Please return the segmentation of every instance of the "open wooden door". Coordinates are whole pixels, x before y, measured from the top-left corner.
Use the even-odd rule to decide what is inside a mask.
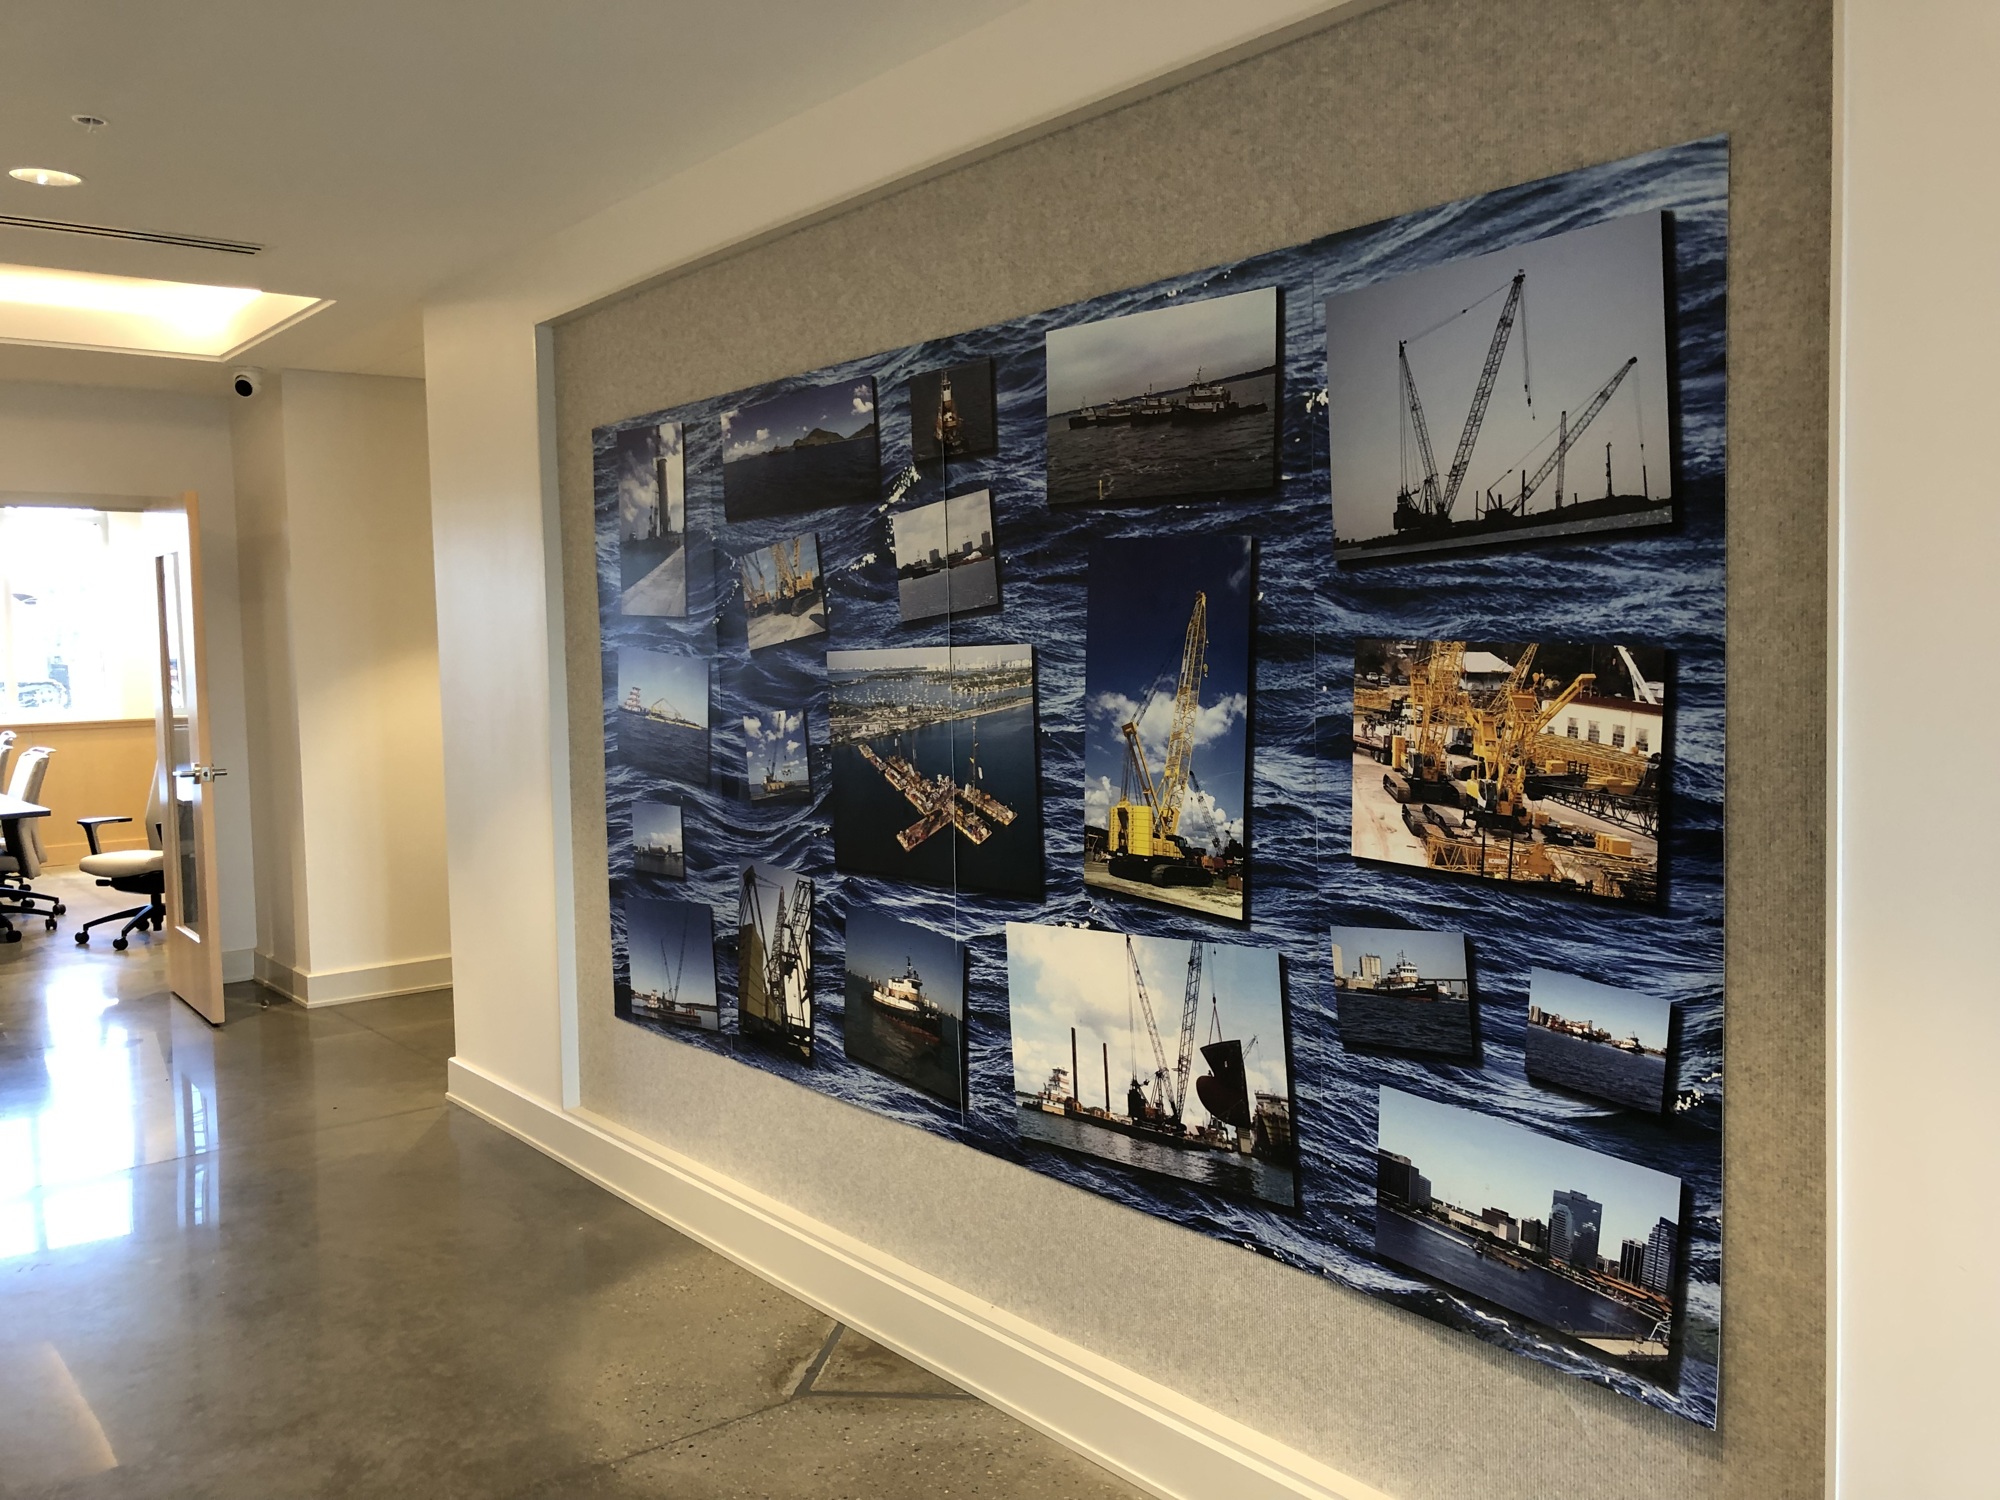
[[[158,764],[165,772],[162,794],[168,980],[172,991],[211,1024],[224,1021],[221,934],[218,920],[215,821],[211,784],[226,771],[211,764],[210,732],[202,701],[205,673],[197,496],[191,492],[180,497],[186,529],[175,537],[175,547],[156,556],[160,655],[160,688],[157,724]]]

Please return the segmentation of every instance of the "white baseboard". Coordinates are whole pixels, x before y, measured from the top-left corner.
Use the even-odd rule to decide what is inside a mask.
[[[451,960],[449,955],[345,970],[303,971],[292,968],[259,951],[255,956],[253,977],[257,982],[298,1003],[310,1007],[334,1005],[443,988],[451,984]]]
[[[449,1099],[761,1277],[996,1406],[1163,1500],[1386,1500],[1383,1494],[1275,1440],[701,1165],[585,1111],[567,1111],[517,1090],[473,1065],[454,1058],[449,1071]]]

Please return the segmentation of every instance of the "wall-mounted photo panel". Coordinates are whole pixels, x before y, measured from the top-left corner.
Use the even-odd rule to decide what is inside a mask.
[[[1683,1184],[1675,1177],[1477,1113],[1380,1087],[1375,1245],[1378,1256],[1518,1314],[1625,1364],[1664,1371],[1671,1357]]]
[[[738,562],[744,601],[748,647],[754,650],[828,633],[828,609],[816,535],[807,532],[743,555]]]
[[[738,952],[738,1025],[743,1037],[804,1063],[813,1061],[812,1003],[811,999],[813,882],[802,874],[755,862],[743,864],[740,876]]]
[[[1469,977],[1467,943],[1463,933],[1337,926],[1332,929],[1331,954],[1337,1023],[1342,1046],[1351,1049],[1377,1049],[1469,1059],[1478,1053],[1478,1037]]]
[[[702,903],[628,895],[622,902],[629,980],[614,995],[618,1010],[625,1018],[657,1027],[690,1028],[714,1032],[720,1028],[713,951],[713,920],[710,908]]]
[[[683,783],[703,784],[708,776],[709,690],[707,661],[701,657],[648,650],[636,647],[618,648],[616,742],[620,756],[634,768]]]
[[[891,517],[892,544],[896,566],[900,619],[906,623],[996,608],[1000,600],[998,571],[990,493],[981,489],[897,513]]]
[[[836,868],[931,885],[1009,896],[1039,897],[1043,888],[1042,845],[1035,735],[1033,650],[1024,644],[828,652],[827,660],[832,747],[832,814]]]
[[[909,388],[913,456],[920,463],[987,455],[997,450],[997,429],[992,360],[982,359],[939,370],[924,372],[910,377]]]
[[[1279,300],[1276,288],[1266,287],[1053,330],[1046,335],[1047,397],[1047,492],[1050,505],[1106,503],[1268,490],[1277,482]]]
[[[1330,478],[1336,557],[1354,561],[1663,526],[1675,519],[1668,405],[1664,214],[1649,211],[1487,254],[1434,266],[1329,298],[1325,303]]]
[[[846,915],[844,1049],[848,1057],[907,1083],[958,1109],[965,1104],[964,992],[967,967],[964,946],[941,932],[864,907],[853,907]]]
[[[633,869],[637,874],[672,879],[683,879],[686,873],[682,807],[677,803],[642,799],[631,807]]]
[[[1018,1129],[1022,1140],[1287,1208],[1296,1205],[1296,1157],[1281,966],[1276,950],[1011,922],[1007,929],[1009,998]]]
[[[879,487],[878,435],[874,380],[867,378],[805,389],[722,412],[724,510],[730,522],[876,500]]]
[[[810,753],[807,718],[802,711],[776,709],[743,716],[746,745],[746,796],[752,803],[808,799],[811,794]]]
[[[1244,536],[1199,536],[1099,542],[1089,557],[1084,701],[1085,729],[1084,881],[1095,891],[1165,903],[1229,920],[1244,920],[1248,804],[1253,548]]]
[[[620,596],[618,610],[623,615],[679,618],[687,615],[686,497],[682,424],[675,421],[618,430],[610,452],[601,459],[613,467],[618,503]]]
[[[1527,1024],[1524,1036],[1525,1070],[1531,1082],[1583,1094],[1651,1114],[1664,1114],[1671,1106],[1673,1088],[1674,1005],[1655,997],[1539,967],[1532,969]]]
[[[1388,640],[1364,638],[1357,643],[1354,685],[1351,853],[1363,859],[1650,905],[1658,901],[1659,838],[1668,701],[1665,652],[1644,645]]]

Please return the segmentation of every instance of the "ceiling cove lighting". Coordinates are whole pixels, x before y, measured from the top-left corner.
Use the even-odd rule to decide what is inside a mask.
[[[44,167],[24,166],[11,169],[8,174],[13,179],[36,186],[53,187],[68,187],[80,185],[83,181],[80,176],[58,169]]]
[[[0,342],[89,349],[220,361],[235,357],[247,348],[331,304],[325,299],[269,293],[252,288],[195,284],[0,264]]]

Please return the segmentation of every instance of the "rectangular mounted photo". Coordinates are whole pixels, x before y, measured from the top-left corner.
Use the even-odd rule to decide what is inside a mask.
[[[614,717],[617,749],[624,760],[637,769],[686,784],[706,784],[708,773],[709,688],[707,661],[701,657],[621,646],[618,652],[617,711]]]
[[[634,803],[631,809],[633,868],[639,874],[671,879],[685,879],[685,855],[682,808],[679,804],[665,801],[643,800]]]
[[[1357,642],[1354,685],[1351,850],[1353,857],[1648,905],[1657,903],[1668,697],[1666,655],[1658,647],[1595,644],[1388,640],[1364,638]]]
[[[620,611],[621,615],[680,618],[687,614],[686,494],[682,425],[676,421],[618,430],[606,460],[612,467],[619,507]]]
[[[827,634],[828,609],[816,535],[807,532],[743,555],[739,560],[749,650],[758,650],[786,642]]]
[[[1047,492],[1050,505],[1113,504],[1170,497],[1209,496],[1269,490],[1277,483],[1279,300],[1276,287],[1265,287],[1052,330],[1044,337],[1047,375]]]
[[[874,503],[879,491],[878,435],[874,380],[866,379],[800,390],[722,413],[724,511],[731,523],[840,505]]]
[[[1336,926],[1332,929],[1331,950],[1337,1025],[1343,1048],[1374,1049],[1461,1058],[1477,1056],[1478,1038],[1469,974],[1467,940],[1457,932]]]
[[[761,863],[745,863],[741,868],[738,945],[738,1024],[743,1037],[808,1065],[813,1060],[812,965],[812,881],[804,875]]]
[[[1011,922],[1007,926],[1010,1019],[1018,1128],[1022,1140],[1287,1209],[1297,1206],[1296,1151],[1281,963],[1276,950]]]
[[[1325,308],[1331,501],[1337,559],[1355,561],[1664,526],[1675,519],[1666,344],[1665,215],[1650,211],[1487,254],[1434,266],[1326,299]]]
[[[618,1010],[628,1019],[658,1026],[717,1031],[720,1025],[713,952],[713,920],[710,908],[702,903],[628,895],[623,902],[628,980],[615,994]]]
[[[844,1047],[848,1057],[911,1085],[953,1107],[962,1109],[965,1102],[964,994],[967,965],[965,946],[949,936],[866,907],[853,907],[846,917]]]
[[[1664,1369],[1672,1355],[1678,1258],[1682,1239],[1682,1182],[1672,1176],[1479,1114],[1384,1087],[1379,1089],[1375,1252],[1386,1260],[1475,1296],[1635,1368]]]
[[[836,869],[937,886],[1037,899],[1043,892],[1042,837],[1036,752],[1034,655],[1026,644],[828,652],[827,657],[831,729],[832,817]]]
[[[751,803],[809,799],[811,795],[810,750],[808,725],[803,711],[772,710],[743,716],[746,743],[746,795]]]
[[[891,517],[892,545],[897,572],[900,619],[906,623],[994,608],[1000,603],[997,554],[995,548],[990,492],[978,490],[900,512]]]
[[[1674,1007],[1670,1001],[1539,967],[1531,970],[1528,1022],[1524,1037],[1525,1069],[1530,1082],[1597,1098],[1651,1115],[1670,1111],[1674,1088]]]
[[[1189,536],[1100,542],[1091,549],[1088,568],[1084,701],[1085,731],[1084,882],[1096,891],[1156,901],[1239,922],[1245,918],[1253,580],[1253,547],[1245,536]]]
[[[908,381],[913,455],[918,464],[987,455],[997,451],[997,427],[992,360],[983,359],[914,375]]]

